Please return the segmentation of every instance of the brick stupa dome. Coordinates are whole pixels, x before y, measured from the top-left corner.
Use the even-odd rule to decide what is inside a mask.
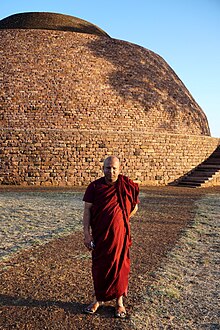
[[[11,16],[0,21],[1,54],[0,63],[3,79],[0,92],[0,128],[54,128],[61,129],[120,130],[131,131],[184,133],[198,135],[210,135],[208,123],[204,113],[176,74],[160,56],[149,50],[131,43],[111,38],[103,31],[91,23],[66,15],[47,13],[24,13]]]

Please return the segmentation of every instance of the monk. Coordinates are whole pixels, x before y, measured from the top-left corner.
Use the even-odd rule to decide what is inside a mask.
[[[84,309],[85,313],[91,314],[95,313],[100,306],[104,304],[104,302],[116,299],[115,317],[122,318],[126,318],[126,310],[123,303],[123,296],[127,296],[128,286],[128,279],[130,267],[129,249],[131,245],[130,225],[129,220],[137,211],[139,202],[138,198],[139,190],[139,186],[127,177],[120,174],[120,163],[118,158],[114,156],[110,156],[105,159],[103,167],[104,176],[96,180],[89,184],[84,195],[84,214],[83,218],[84,232],[84,243],[87,248],[92,251],[92,273],[94,288],[94,298],[91,304]]]

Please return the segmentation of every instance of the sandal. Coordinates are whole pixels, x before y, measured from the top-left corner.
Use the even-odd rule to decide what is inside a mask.
[[[122,319],[126,318],[126,311],[124,306],[117,306],[115,310],[115,317],[118,318],[122,318]]]
[[[88,306],[84,308],[83,312],[86,314],[92,314],[96,313],[96,312],[100,307],[104,305],[104,304],[105,303],[96,301],[94,302],[93,302]],[[95,305],[98,304],[98,305],[96,308]]]

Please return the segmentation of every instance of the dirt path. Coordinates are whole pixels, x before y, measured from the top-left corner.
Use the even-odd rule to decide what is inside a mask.
[[[152,321],[154,317],[159,317],[155,298],[147,292],[154,284],[158,283],[158,276],[164,272],[161,268],[165,261],[169,263],[167,257],[172,251],[178,239],[182,237],[187,225],[192,224],[195,219],[199,200],[208,194],[220,194],[220,189],[208,189],[193,190],[168,187],[170,188],[147,188],[142,190],[140,210],[132,221],[133,244],[131,252],[132,268],[130,279],[129,295],[125,303],[130,317],[126,320],[118,320],[113,318],[114,309],[112,302],[105,305],[96,315],[88,316],[81,313],[84,306],[90,301],[92,286],[90,269],[91,263],[89,254],[85,249],[82,243],[82,233],[74,232],[67,236],[55,239],[44,245],[21,252],[8,260],[1,263],[0,286],[0,329],[5,330],[20,329],[47,330],[96,329],[178,329],[172,317],[168,321],[167,316],[164,320],[164,325]],[[150,311],[150,322],[146,302],[149,296],[153,301],[147,303],[154,308]],[[217,327],[209,329],[219,329],[217,324],[212,323]],[[185,328],[192,330],[194,326]]]

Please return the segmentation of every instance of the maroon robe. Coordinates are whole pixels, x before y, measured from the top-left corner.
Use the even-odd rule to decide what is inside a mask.
[[[95,248],[92,253],[92,272],[96,299],[100,301],[106,301],[118,298],[123,295],[126,296],[128,287],[128,278],[130,267],[129,248],[131,243],[129,217],[131,212],[139,201],[138,198],[139,189],[137,184],[125,176],[119,175],[117,182],[113,185],[108,185],[103,177],[90,183],[85,193],[83,200],[93,204],[91,210],[91,220],[90,224],[92,229],[92,234],[95,244]]]

